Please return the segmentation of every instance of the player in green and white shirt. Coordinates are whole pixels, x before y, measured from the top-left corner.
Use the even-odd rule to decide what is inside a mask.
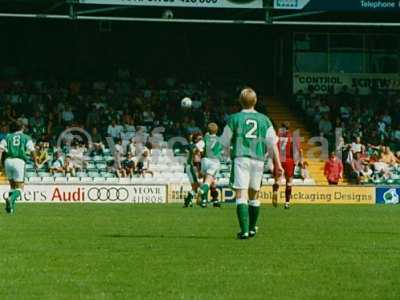
[[[224,149],[224,146],[220,143],[220,138],[216,135],[218,131],[218,125],[215,123],[209,123],[208,126],[208,132],[203,139],[199,144],[201,150],[203,155],[201,162],[201,171],[204,177],[203,185],[201,186],[199,190],[201,197],[201,207],[206,207],[208,199],[208,194],[211,184],[215,181],[215,177],[220,168],[220,163]],[[214,206],[219,206],[219,203],[214,203]]]
[[[25,173],[25,163],[29,156],[30,153],[34,159],[34,145],[30,137],[23,133],[24,127],[23,123],[17,122],[15,125],[15,132],[7,135],[0,143],[0,160],[4,151],[6,157],[4,165],[5,169],[5,172],[10,184],[10,188],[9,196],[6,200],[6,213],[14,213],[16,208],[16,203],[17,199],[21,199]]]
[[[256,111],[254,108],[257,102],[257,97],[255,91],[249,88],[245,88],[241,92],[239,99],[240,104],[243,108],[241,112],[231,115],[226,126],[225,126],[221,141],[226,147],[231,146],[232,167],[230,181],[236,193],[237,215],[241,231],[237,237],[241,239],[246,239],[255,235],[257,231],[256,226],[260,208],[260,203],[257,199],[259,189],[261,188],[264,166],[264,160],[268,151],[274,161],[277,174],[282,174],[283,171],[279,157],[276,134],[271,122],[268,117]]]
[[[187,147],[188,154],[186,164],[185,171],[190,181],[192,190],[189,192],[184,201],[184,207],[188,207],[193,205],[193,199],[196,195],[198,191],[199,185],[198,177],[197,175],[199,170],[195,165],[196,156],[199,156],[201,151],[199,146],[202,139],[202,133],[194,133],[190,138],[191,140]]]

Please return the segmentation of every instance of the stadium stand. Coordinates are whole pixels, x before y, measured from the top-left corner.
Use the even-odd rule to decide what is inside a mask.
[[[357,90],[351,91],[347,86],[343,86],[340,92],[335,94],[331,91],[328,95],[320,95],[314,92],[311,87],[308,91],[298,91],[293,97],[293,102],[301,113],[298,114],[308,126],[314,136],[323,136],[329,141],[330,151],[335,151],[342,158],[345,169],[345,173],[350,183],[361,184],[384,184],[388,185],[400,183],[400,171],[399,167],[400,159],[400,105],[400,95],[396,93],[384,93],[373,89],[369,95],[359,95]]]
[[[186,83],[178,83],[175,78],[167,78],[155,83],[142,78],[131,78],[127,69],[117,69],[120,82],[108,82],[104,81],[82,82],[74,81],[67,83],[44,81],[27,82],[22,80],[2,81],[0,85],[0,97],[4,106],[1,125],[2,138],[7,134],[9,123],[19,118],[27,127],[29,133],[36,143],[37,162],[29,161],[26,170],[26,178],[29,183],[73,183],[78,181],[88,183],[109,183],[117,181],[129,183],[149,183],[153,182],[184,183],[188,182],[184,169],[185,153],[178,148],[171,147],[167,142],[171,137],[186,136],[202,129],[211,121],[217,122],[222,128],[228,115],[239,108],[228,103],[236,97],[235,93],[239,86],[235,81],[222,88],[212,82]],[[230,162],[227,158],[218,177],[220,184],[225,185],[229,183]],[[179,103],[183,96],[189,96],[196,99],[190,112],[180,110]],[[270,165],[266,164],[264,182],[270,185],[273,181]],[[299,171],[294,184],[316,184],[312,178],[302,179]],[[260,94],[260,110],[265,111],[265,100]],[[142,156],[145,151],[149,154],[147,158]],[[316,173],[313,164],[311,174]],[[32,110],[32,103],[36,104]]]

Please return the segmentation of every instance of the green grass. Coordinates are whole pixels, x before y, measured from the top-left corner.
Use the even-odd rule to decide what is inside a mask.
[[[234,240],[234,236],[238,232],[234,207],[227,205],[220,209],[184,209],[176,205],[136,205],[25,204],[17,206],[17,216],[0,215],[0,299],[222,299],[400,299],[400,206],[338,206],[298,205],[287,211],[267,206],[263,207],[260,223],[260,233],[255,239],[247,241]]]

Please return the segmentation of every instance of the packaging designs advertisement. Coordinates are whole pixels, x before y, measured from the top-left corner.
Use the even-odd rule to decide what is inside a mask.
[[[307,204],[375,204],[375,187],[368,187],[342,186],[338,187],[322,186],[293,186],[292,203]],[[168,202],[178,202],[183,203],[183,200],[187,193],[190,189],[190,185],[185,185],[185,188],[180,185],[169,185],[169,198]],[[223,202],[235,202],[235,193],[230,187],[226,186],[218,186],[219,200]],[[263,186],[260,191],[259,200],[263,203],[272,203],[272,186]],[[285,197],[285,192],[283,186],[280,190],[279,201],[283,204]]]

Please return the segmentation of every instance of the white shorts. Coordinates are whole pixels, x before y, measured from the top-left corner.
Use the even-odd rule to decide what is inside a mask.
[[[230,177],[231,184],[234,189],[248,189],[250,188],[257,191],[259,190],[261,186],[264,168],[264,161],[255,160],[247,157],[239,157],[234,159],[231,172],[231,179]]]
[[[193,184],[198,183],[196,171],[194,166],[192,165],[186,165],[185,172],[187,175],[191,184]]]
[[[24,182],[25,172],[25,161],[21,159],[17,158],[7,158],[5,161],[5,171],[7,178],[9,181],[20,182]]]
[[[201,163],[201,172],[205,175],[211,175],[211,176],[215,177],[220,168],[220,162],[218,159],[202,158]]]

